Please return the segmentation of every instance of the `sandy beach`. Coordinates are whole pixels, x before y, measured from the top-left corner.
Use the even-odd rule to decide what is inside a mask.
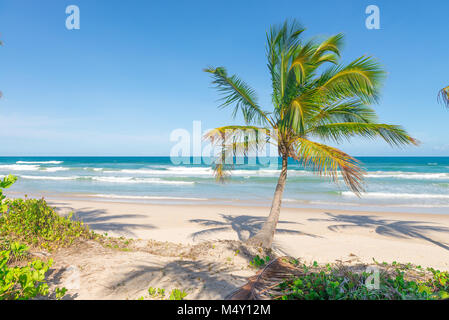
[[[134,299],[144,294],[149,286],[165,288],[183,288],[190,292],[188,299],[221,299],[244,283],[255,271],[248,267],[248,258],[258,253],[234,254],[242,250],[237,240],[245,240],[259,228],[268,212],[268,208],[204,205],[167,205],[69,200],[51,200],[50,204],[62,214],[72,212],[97,232],[108,236],[133,238],[142,249],[126,252],[111,250],[92,244],[89,250],[65,252],[55,257],[56,267],[59,271],[59,283],[70,287],[71,266],[76,266],[81,278],[81,284],[72,291],[72,297],[80,299]],[[373,263],[373,258],[377,261],[408,263],[445,270],[449,270],[449,215],[378,212],[374,213],[350,211],[283,208],[273,248],[276,254],[296,257],[306,262],[333,263],[340,261],[347,263]],[[157,252],[146,250],[148,240],[160,241]],[[190,256],[182,256],[187,251],[198,253]]]
[[[408,262],[445,269],[449,269],[449,215],[418,214],[414,213],[364,212],[333,210],[283,208],[275,239],[274,247],[287,255],[324,263],[346,258],[353,253],[364,262],[371,262],[373,258],[381,262]],[[74,212],[75,216],[87,223],[92,229],[100,233],[107,233],[112,236],[163,241],[186,244],[193,244],[208,240],[245,240],[259,229],[268,213],[269,208],[202,205],[159,205],[127,203],[61,200],[48,202],[57,208],[60,213]]]

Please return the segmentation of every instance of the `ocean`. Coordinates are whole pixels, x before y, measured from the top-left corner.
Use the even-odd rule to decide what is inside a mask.
[[[251,164],[236,165],[229,180],[223,184],[215,181],[211,167],[205,164],[173,164],[169,157],[0,157],[0,176],[11,174],[18,176],[18,182],[4,193],[12,197],[27,195],[34,197],[45,197],[50,199],[67,198],[94,200],[127,202],[197,204],[207,203],[240,205],[269,206],[280,170],[276,165]],[[449,214],[449,157],[358,157],[366,171],[366,191],[360,198],[353,194],[342,182],[335,184],[328,179],[319,177],[301,167],[298,163],[291,161],[286,188],[284,193],[283,206],[290,207],[336,209],[433,213]]]

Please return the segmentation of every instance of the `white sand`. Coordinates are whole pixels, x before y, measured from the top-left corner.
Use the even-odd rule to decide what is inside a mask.
[[[412,263],[425,267],[429,266],[443,270],[449,270],[449,215],[377,212],[376,213],[347,211],[283,208],[274,245],[277,252],[296,257],[309,262],[330,263],[337,261],[357,258],[359,262],[370,263],[374,257],[377,261]],[[199,255],[195,260],[176,257],[163,257],[142,251],[126,252],[106,249],[93,245],[92,254],[82,252],[67,254],[63,257],[54,257],[58,267],[78,266],[81,279],[80,289],[70,290],[74,297],[83,299],[98,298],[135,299],[145,293],[149,286],[160,287],[168,290],[175,287],[189,290],[189,299],[219,299],[244,283],[247,276],[255,272],[247,267],[248,256],[234,254],[235,249],[217,243],[219,249],[212,249]],[[95,231],[113,236],[123,236],[138,239],[151,239],[191,245],[202,243],[207,240],[244,240],[257,231],[268,213],[268,208],[203,205],[163,205],[65,200],[48,201],[63,214],[72,211]],[[60,283],[64,284],[70,274],[63,270]]]

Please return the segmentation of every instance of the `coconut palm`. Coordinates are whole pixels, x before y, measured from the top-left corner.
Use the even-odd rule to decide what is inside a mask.
[[[449,108],[449,86],[447,86],[439,91],[438,97],[438,101],[444,105],[448,108]]]
[[[370,57],[361,57],[345,65],[340,64],[340,51],[343,40],[343,34],[337,34],[321,41],[315,40],[304,41],[300,38],[304,30],[296,21],[286,21],[284,24],[272,27],[267,34],[267,46],[268,70],[271,78],[272,90],[272,108],[269,112],[259,104],[254,90],[236,75],[229,75],[224,67],[210,67],[204,70],[212,75],[213,83],[223,96],[221,107],[234,107],[233,115],[242,112],[245,125],[234,125],[221,127],[211,130],[205,135],[219,151],[217,160],[223,160],[225,156],[231,154],[232,158],[243,155],[267,142],[276,144],[279,155],[282,160],[282,167],[275,191],[269,216],[259,232],[247,241],[251,244],[266,247],[271,247],[280,212],[283,193],[287,178],[288,159],[292,158],[319,175],[326,176],[336,182],[342,177],[347,186],[358,195],[363,191],[363,170],[356,159],[334,147],[324,144],[327,140],[336,143],[357,136],[368,138],[383,138],[388,144],[397,146],[417,143],[400,126],[378,123],[375,111],[369,105],[378,101],[379,88],[385,73],[378,63]],[[220,179],[228,174],[232,166],[223,161],[215,161],[215,175]],[[265,132],[268,138],[263,140],[260,134],[244,135],[251,130]]]

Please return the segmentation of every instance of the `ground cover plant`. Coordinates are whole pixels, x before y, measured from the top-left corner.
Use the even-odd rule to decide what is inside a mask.
[[[309,266],[305,264],[298,264],[299,268],[303,270],[303,274],[283,281],[276,288],[277,292],[272,295],[272,299],[291,300],[436,300],[449,298],[449,273],[429,268],[424,268],[410,264],[401,264],[394,262],[392,264],[384,263],[376,263],[379,271],[379,286],[375,288],[369,286],[374,280],[373,273],[364,271],[363,268],[359,270],[352,269],[342,265],[335,266],[327,265],[323,267],[316,264]]]
[[[8,199],[3,202],[8,208],[7,212],[3,213],[0,218],[0,236],[6,237],[13,240],[17,240],[28,245],[43,248],[49,251],[62,247],[66,247],[72,244],[78,239],[82,238],[87,239],[93,239],[93,234],[83,222],[72,220],[70,215],[67,217],[63,217],[57,214],[53,208],[49,206],[44,199]]]

